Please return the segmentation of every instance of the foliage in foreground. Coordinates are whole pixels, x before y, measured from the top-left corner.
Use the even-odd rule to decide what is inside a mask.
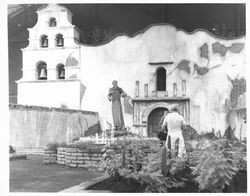
[[[195,180],[199,185],[200,190],[204,191],[213,192],[222,192],[225,186],[230,184],[232,179],[236,174],[238,170],[236,162],[237,158],[234,156],[236,152],[242,150],[242,145],[239,145],[238,147],[228,140],[224,139],[212,141],[210,146],[204,150],[198,161],[198,165],[194,168],[193,173]]]
[[[16,151],[12,145],[9,145],[9,153],[15,153]]]
[[[141,187],[143,187],[145,192],[162,192],[160,193],[168,192],[169,189],[173,188],[184,187],[186,179],[174,176],[180,171],[182,170],[187,166],[182,163],[186,161],[181,159],[172,160],[168,162],[169,171],[169,175],[166,177],[160,175],[161,157],[161,150],[158,143],[141,139],[142,140],[130,141],[126,141],[123,146],[127,148],[122,148],[120,152],[117,152],[113,149],[108,146],[103,150],[104,152],[101,160],[98,166],[93,169],[100,171],[106,171],[110,176],[115,178],[119,181],[119,178],[124,178],[130,181],[134,181],[139,182]],[[150,154],[146,155],[146,150],[150,150],[152,152]],[[126,160],[126,162],[123,161]]]
[[[246,150],[245,144],[235,141],[230,141],[226,139],[217,139],[208,143],[205,148],[195,149],[200,151],[200,155],[193,158],[198,160],[196,165],[190,169],[188,165],[190,161],[191,157],[178,158],[178,157],[167,160],[167,168],[168,172],[166,177],[160,174],[161,170],[161,149],[156,141],[154,141],[139,139],[141,140],[129,140],[123,141],[123,147],[118,150],[118,151],[108,145],[103,149],[103,155],[99,164],[94,166],[95,170],[106,172],[112,177],[118,179],[123,178],[133,182],[133,180],[139,183],[145,192],[169,192],[170,189],[174,188],[185,187],[185,183],[189,181],[196,182],[199,186],[200,191],[205,192],[222,192],[226,185],[229,185],[239,169],[238,163],[242,163],[246,165],[246,161],[242,157],[236,156],[238,153],[244,154]],[[200,140],[196,146],[201,146],[204,140]],[[193,172],[190,174],[185,174],[186,169]]]

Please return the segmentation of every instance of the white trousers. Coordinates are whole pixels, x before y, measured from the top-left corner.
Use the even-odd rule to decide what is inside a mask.
[[[168,148],[168,144],[169,138],[170,136],[170,140],[171,144],[170,142],[171,149],[168,150],[172,150],[171,151],[172,156],[175,155],[175,144],[178,138],[179,140],[178,151],[178,155],[176,156],[181,157],[186,153],[185,145],[183,137],[182,132],[181,130],[176,130],[174,131],[168,131],[168,134],[166,140],[166,147]]]

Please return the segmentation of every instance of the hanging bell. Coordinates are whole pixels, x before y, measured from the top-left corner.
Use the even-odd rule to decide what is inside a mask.
[[[43,42],[42,46],[44,47],[48,47],[48,39],[44,39]]]
[[[58,41],[58,46],[63,46],[63,39],[61,37]]]
[[[42,68],[40,74],[39,79],[47,79],[47,75],[46,70],[45,68]]]
[[[53,20],[51,21],[51,25],[49,26],[54,27],[56,26],[56,22],[57,21]]]
[[[62,69],[60,73],[59,79],[65,79],[65,69]]]

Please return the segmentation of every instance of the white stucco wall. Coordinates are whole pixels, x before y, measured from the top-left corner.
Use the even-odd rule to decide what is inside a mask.
[[[63,105],[62,104],[67,106],[68,108],[73,109],[79,109],[80,103],[80,92],[81,84],[79,80],[69,80],[65,81],[45,81],[23,82],[19,82],[18,85],[18,104],[27,105],[43,106],[50,107],[60,107]]]
[[[245,37],[232,40],[219,39],[204,31],[200,31],[190,34],[177,29],[170,25],[155,25],[132,38],[123,35],[117,37],[102,46],[94,46],[78,45],[79,30],[71,24],[72,13],[63,7],[56,5],[50,5],[38,12],[38,22],[34,27],[29,29],[30,35],[29,44],[23,51],[23,77],[18,82],[18,104],[58,107],[63,103],[70,108],[80,108],[84,110],[95,111],[99,113],[100,120],[102,127],[106,127],[106,121],[112,123],[111,103],[107,99],[108,91],[113,80],[118,80],[118,84],[131,98],[135,98],[135,82],[139,81],[139,98],[144,99],[144,84],[148,84],[148,98],[153,98],[156,87],[156,71],[158,67],[166,68],[168,98],[173,98],[173,83],[177,83],[177,98],[185,98],[190,101],[190,125],[200,132],[208,132],[213,128],[223,134],[227,126],[226,117],[227,112],[224,101],[229,100],[232,84],[228,77],[232,79],[239,78],[245,78],[246,71],[245,46]],[[157,107],[161,105],[141,103],[136,110],[137,120],[136,124],[141,126],[138,130],[143,132],[143,135],[147,135],[146,124],[141,121],[148,118],[144,115],[149,107]],[[48,81],[37,81],[36,63],[43,60],[47,65]],[[65,65],[65,81],[56,79],[56,66],[59,62]],[[65,47],[57,47],[53,44],[56,33],[64,34]],[[39,39],[42,34],[48,35],[49,41],[49,48],[40,48]],[[182,60],[188,61],[190,73],[176,68]],[[125,125],[133,127],[133,114],[124,113]],[[202,76],[194,70],[195,65],[209,69],[215,67]],[[56,17],[58,27],[48,27],[49,17]],[[226,50],[225,54],[216,53],[213,44],[217,44],[217,50],[219,46]],[[208,50],[207,57],[201,56],[201,48],[206,44]],[[182,80],[186,80],[186,93],[184,97],[181,89]],[[243,48],[239,49],[229,49],[234,44],[243,44]],[[164,98],[162,102],[168,102],[163,92],[159,92],[158,96]],[[158,62],[173,62],[165,65],[149,65]],[[72,65],[68,65],[66,61],[71,58]],[[72,78],[79,79],[74,82]]]
[[[213,43],[218,42],[228,47],[235,43],[244,43],[246,38],[241,38],[233,40],[224,40],[213,37],[206,32],[200,31],[193,34],[188,34],[169,25],[163,25],[159,26],[154,26],[133,38],[129,38],[125,36],[119,36],[110,42],[101,46],[95,47],[81,46],[81,53],[82,62],[81,73],[82,83],[87,87],[81,106],[84,109],[98,111],[100,115],[101,120],[112,122],[111,105],[107,98],[108,89],[112,86],[111,82],[115,79],[118,80],[118,86],[122,87],[125,92],[133,98],[135,95],[135,82],[139,80],[140,97],[144,97],[144,84],[148,82],[149,88],[149,96],[153,96],[151,92],[155,90],[155,73],[158,65],[149,65],[148,62],[164,62],[171,61],[175,63],[171,65],[160,65],[166,69],[168,74],[176,67],[181,60],[185,59],[190,61],[191,74],[189,74],[178,69],[167,77],[167,90],[170,98],[173,96],[172,85],[176,81],[178,88],[178,96],[182,96],[181,91],[181,80],[185,79],[187,83],[187,95],[190,99],[190,124],[200,132],[206,132],[212,129],[219,130],[223,133],[226,127],[226,122],[225,99],[229,99],[229,97],[232,86],[226,75],[228,75],[232,78],[239,77],[245,77],[245,48],[239,53],[233,53],[228,50],[224,57],[217,53],[213,53],[212,48]],[[212,67],[219,64],[220,66],[211,70],[203,76],[197,78],[197,73],[193,71],[194,62],[201,67]],[[199,48],[206,43],[209,50],[208,56],[209,60],[201,57]],[[132,115],[125,114],[125,125],[132,126]]]

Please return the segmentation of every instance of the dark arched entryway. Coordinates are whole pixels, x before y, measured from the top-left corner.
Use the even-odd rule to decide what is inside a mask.
[[[160,120],[162,117],[164,113],[167,109],[162,107],[160,107],[155,109],[149,114],[147,124],[148,132],[148,136],[151,137],[157,137],[157,135],[160,129],[160,123],[159,125]]]

